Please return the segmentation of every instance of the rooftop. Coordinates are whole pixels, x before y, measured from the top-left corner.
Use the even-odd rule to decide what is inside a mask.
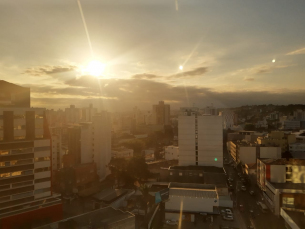
[[[188,183],[182,183],[172,182],[169,184],[169,188],[179,188],[190,189],[194,189],[211,190],[215,190],[215,185],[207,184]]]
[[[285,209],[285,211],[292,221],[300,228],[305,228],[305,221],[304,212],[290,211]]]
[[[295,159],[291,158],[287,160],[288,159],[282,158],[280,159],[260,159],[263,163],[271,165],[294,165],[305,166],[305,159]]]
[[[215,190],[209,190],[193,189],[175,188],[171,188],[169,192],[169,195],[172,196],[183,196],[187,197],[202,198],[207,198],[212,199],[217,198],[217,194]]]
[[[106,189],[92,196],[93,199],[97,201],[102,202],[109,204],[113,202],[123,196],[128,193],[128,190],[124,189]]]
[[[128,219],[129,218],[135,217],[134,215],[129,212],[124,212],[120,210],[115,210],[114,208],[110,207],[100,209],[96,210],[80,215],[62,220],[51,224],[40,227],[37,229],[68,229],[73,228],[78,229],[101,228],[103,228],[116,222]]]
[[[169,170],[184,170],[199,171],[213,173],[224,173],[223,168],[221,168],[213,166],[194,166],[190,165],[192,166],[170,166]]]

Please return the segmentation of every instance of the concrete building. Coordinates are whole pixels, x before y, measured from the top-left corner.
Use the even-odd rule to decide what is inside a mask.
[[[292,135],[293,133],[296,137],[296,142],[303,143],[305,143],[305,131],[303,130],[298,131],[300,132],[293,132]]]
[[[286,130],[299,130],[301,127],[301,121],[295,120],[285,120],[284,123],[283,128]]]
[[[29,103],[27,88],[24,93],[26,98],[22,98],[23,89],[17,97],[13,96],[11,103],[5,103],[5,107],[0,107],[0,218],[1,228],[6,229],[11,228],[30,227],[38,221],[45,220],[55,221],[62,219],[62,208],[61,201],[52,194],[52,189],[51,173],[52,169],[51,142],[50,134],[44,113],[45,109],[26,107]],[[10,93],[5,89],[7,84],[0,83],[0,91],[5,93],[5,95],[9,94],[13,95],[15,92]],[[18,108],[14,105],[19,105],[24,107]]]
[[[243,140],[241,141],[228,141],[227,144],[227,148],[228,152],[236,163],[240,163],[241,162],[243,164],[256,163],[257,158],[270,158],[277,159],[281,158],[281,148],[278,146],[272,146],[260,145]]]
[[[81,110],[80,108],[76,108],[75,105],[70,105],[70,107],[69,108],[65,108],[65,122],[68,123],[79,123],[81,119]]]
[[[258,137],[257,139],[257,143],[261,145],[269,145],[280,146],[281,148],[282,153],[287,152],[285,151],[289,150],[289,144],[297,142],[296,141],[296,136],[293,134],[285,134],[284,132],[280,131],[272,131],[272,132],[267,135],[269,136],[263,137]]]
[[[20,108],[25,107],[29,108],[30,106],[30,88],[18,86],[18,85],[7,82],[3,80],[0,80],[0,107],[16,107]]]
[[[233,111],[229,110],[226,110],[219,112],[219,116],[222,116],[223,120],[223,128],[225,129],[229,129],[233,128],[235,124],[238,124],[234,121],[236,121],[236,116],[235,118],[236,114]]]
[[[87,163],[85,164],[81,164],[63,168],[54,172],[54,187],[57,192],[62,193],[67,196],[77,194],[82,197],[91,195],[99,191],[100,187],[99,186],[99,178],[96,172],[96,163]]]
[[[287,210],[300,209],[304,211],[305,207],[305,196],[304,192],[305,188],[305,178],[304,174],[305,170],[305,160],[297,159],[257,159],[257,183],[259,187],[263,190],[263,195],[266,201],[265,201],[267,205],[274,214],[278,216],[281,214],[281,209]]]
[[[166,146],[164,149],[164,154],[165,160],[178,160],[179,158],[179,147],[175,146]]]
[[[57,170],[61,168],[62,168],[62,160],[63,152],[62,145],[61,128],[59,127],[52,127],[54,128],[50,128],[51,137],[52,155],[52,170]]]
[[[257,138],[262,136],[265,134],[253,131],[237,131],[239,132],[229,133],[227,135],[227,141],[234,141],[241,140],[245,140],[249,142],[253,142],[257,141]]]
[[[295,143],[289,144],[289,151],[291,154],[293,158],[301,159],[305,159],[305,142],[303,143],[297,142]]]
[[[216,109],[213,105],[213,104],[210,106],[208,106],[204,108],[200,109],[200,113],[206,115],[218,115],[217,107]]]
[[[300,121],[304,121],[305,119],[305,111],[299,109],[293,112],[293,118],[296,120]]]
[[[153,105],[152,110],[152,124],[163,125],[169,125],[170,123],[170,105],[164,103],[164,101],[159,101],[159,104],[157,105]]]
[[[92,123],[85,123],[81,125],[81,136],[80,140],[81,148],[81,163],[86,163],[95,162],[97,166],[97,172],[101,180],[102,180],[110,173],[107,167],[111,159],[111,122],[110,113],[104,111],[92,117]]]
[[[92,122],[92,117],[97,114],[97,108],[94,108],[92,104],[89,104],[89,107],[81,108],[81,121],[84,122]]]
[[[208,184],[221,185],[226,186],[226,176],[224,171],[223,168],[212,166],[170,166],[168,169],[168,182],[191,183]]]
[[[195,221],[195,214],[201,213],[213,215],[215,214],[219,214],[218,207],[223,206],[228,208],[228,204],[233,205],[233,201],[229,199],[226,203],[221,201],[222,194],[221,193],[222,191],[218,189],[215,185],[197,184],[181,183],[173,183],[173,182],[169,184],[169,200],[165,204],[165,220],[174,220],[179,221],[180,215],[182,218],[182,220],[187,220],[193,222]]]
[[[184,166],[193,165],[213,166],[222,167],[223,165],[223,125],[221,116],[207,115],[201,115],[198,111],[197,113],[198,108],[181,108],[181,115],[179,116],[178,129],[179,158],[179,164]]]
[[[135,229],[135,215],[129,212],[124,212],[120,210],[117,210],[111,207],[107,207],[99,209],[93,211],[72,217],[63,220],[47,225],[37,228],[38,229],[69,229],[73,228],[75,229],[96,228],[100,228],[123,229],[121,228],[128,229]]]

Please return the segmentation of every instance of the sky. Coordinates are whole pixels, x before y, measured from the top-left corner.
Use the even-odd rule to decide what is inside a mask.
[[[157,0],[150,1],[136,0],[80,0],[89,38],[87,37],[77,0],[0,0],[0,79],[31,88],[31,103],[33,107],[64,108],[72,104],[79,106],[87,106],[91,103],[100,108],[112,111],[130,110],[135,106],[146,110],[162,99],[173,108],[185,106],[194,106],[203,107],[211,104],[222,108],[258,104],[292,104],[305,102],[305,0],[257,0],[253,1],[237,0]],[[102,63],[104,71],[96,77],[88,66],[93,60]]]

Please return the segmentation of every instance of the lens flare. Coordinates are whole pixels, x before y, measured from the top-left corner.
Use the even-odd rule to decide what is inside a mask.
[[[183,66],[182,65],[178,67],[180,68],[178,69],[183,70]]]

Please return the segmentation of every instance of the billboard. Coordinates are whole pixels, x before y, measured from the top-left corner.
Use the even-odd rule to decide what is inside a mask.
[[[160,202],[168,200],[169,196],[169,188],[165,188],[167,189],[160,190],[160,191],[155,193],[155,203],[160,203]]]

